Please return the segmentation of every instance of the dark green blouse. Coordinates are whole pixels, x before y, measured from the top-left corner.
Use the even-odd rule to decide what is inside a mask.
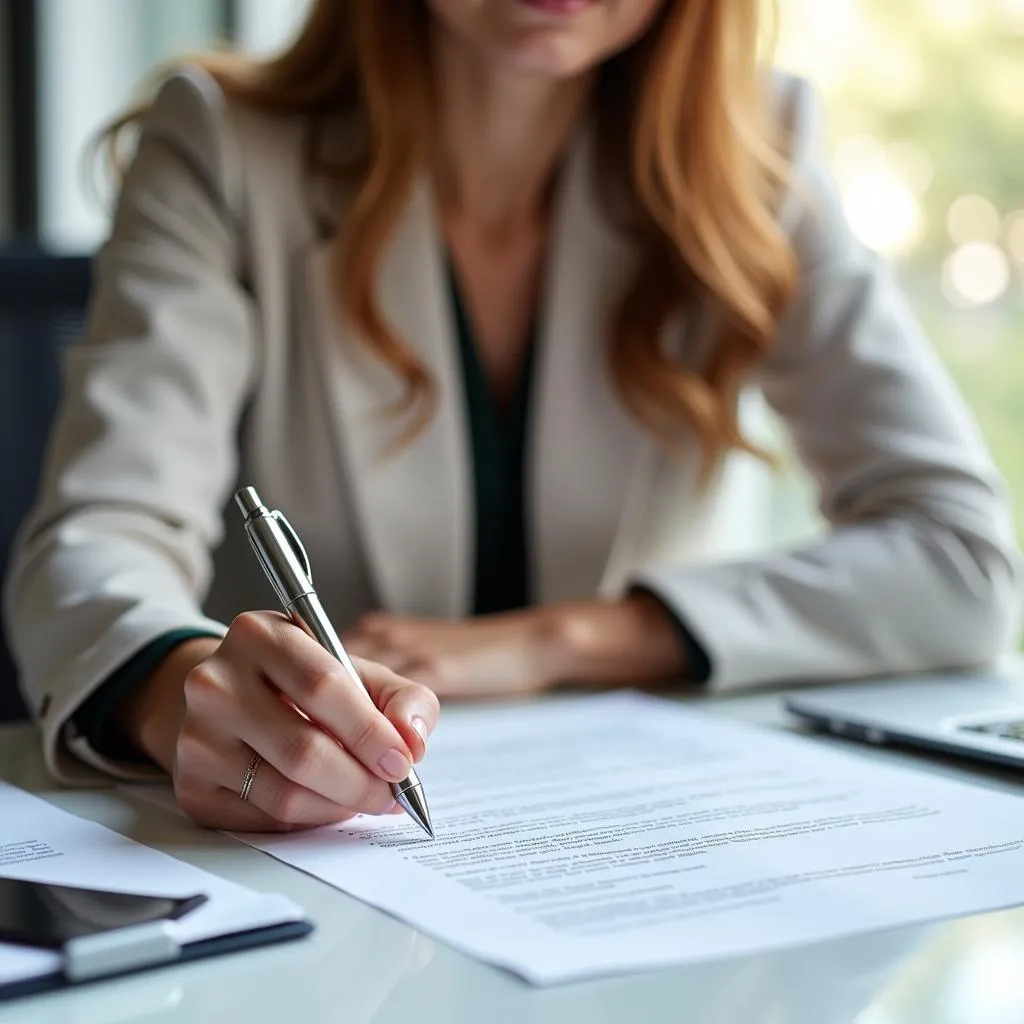
[[[472,463],[475,498],[475,567],[473,614],[484,615],[525,607],[531,603],[525,462],[527,431],[536,343],[534,327],[512,400],[504,410],[495,399],[479,357],[469,317],[453,274],[449,268],[450,299],[456,329],[463,380],[465,409],[472,445]],[[210,635],[190,629],[172,631],[154,640],[129,660],[83,703],[74,716],[74,723],[94,749],[121,761],[139,758],[113,726],[111,712],[115,705],[178,644],[192,637]],[[671,611],[687,656],[688,676],[693,681],[704,682],[710,674],[710,665],[703,649]]]
[[[536,331],[532,326],[526,354],[509,406],[503,410],[496,400],[479,357],[469,316],[456,283],[455,274],[449,269],[450,298],[456,329],[463,377],[464,399],[472,446],[472,466],[475,489],[475,569],[473,614],[485,615],[524,607],[530,603],[530,594],[524,462]]]

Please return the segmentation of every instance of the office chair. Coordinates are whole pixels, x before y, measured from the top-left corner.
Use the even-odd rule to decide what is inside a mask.
[[[12,539],[35,498],[43,455],[60,390],[60,360],[63,347],[82,333],[90,284],[90,258],[86,256],[58,256],[47,253],[35,243],[19,242],[0,247],[0,578],[6,575]],[[16,686],[16,673],[5,638],[0,637],[0,722],[22,720],[29,716]]]

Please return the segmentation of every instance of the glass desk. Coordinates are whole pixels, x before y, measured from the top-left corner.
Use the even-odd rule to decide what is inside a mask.
[[[283,892],[307,909],[318,930],[308,939],[0,1005],[2,1024],[113,1024],[124,1021],[181,1024],[210,1021],[246,1024],[460,1024],[464,1022],[558,1024],[666,1021],[746,1024],[1020,1024],[1024,1012],[1024,909],[873,935],[753,958],[540,989],[467,957],[317,881],[217,833],[200,831],[176,816],[113,790],[59,791],[45,774],[33,730],[27,727],[0,727],[0,778],[40,794],[61,807],[258,890]],[[887,750],[856,747],[867,756],[903,763],[1023,794],[1024,776]],[[775,692],[694,700],[706,709],[752,722],[788,725]],[[823,737],[819,742],[846,745],[846,741]]]

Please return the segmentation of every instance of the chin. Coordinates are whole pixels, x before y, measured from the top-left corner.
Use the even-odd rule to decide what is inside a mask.
[[[495,55],[498,64],[506,70],[523,76],[556,80],[571,79],[587,72],[597,63],[582,47],[574,44],[574,40],[562,38],[531,42],[527,45],[520,45],[501,48],[501,52]]]

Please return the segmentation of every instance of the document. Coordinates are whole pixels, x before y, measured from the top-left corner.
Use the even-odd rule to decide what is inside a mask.
[[[431,808],[437,838],[432,841],[403,819],[362,817],[311,832],[237,837],[465,951],[539,984],[744,955],[1024,903],[1024,799],[882,765],[807,738],[736,723],[641,695],[624,694],[500,707],[446,710],[419,771]]]
[[[131,840],[96,823],[76,817],[31,794],[0,781],[0,876],[87,888],[176,897],[204,894],[209,901],[170,925],[179,946],[304,920],[303,910],[282,896],[259,894]],[[0,993],[7,984],[54,975],[62,970],[62,954],[0,942]]]

